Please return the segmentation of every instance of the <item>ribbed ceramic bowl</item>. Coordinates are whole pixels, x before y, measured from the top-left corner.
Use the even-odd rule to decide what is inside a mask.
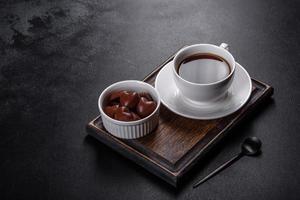
[[[131,80],[126,80],[128,81],[123,81],[115,83],[106,88],[101,94],[98,101],[98,105],[103,123],[105,129],[113,135],[120,138],[127,139],[133,139],[141,137],[146,135],[154,130],[158,124],[159,116],[160,99],[157,91],[151,85],[141,81]],[[145,118],[135,121],[126,122],[113,119],[104,113],[103,109],[104,105],[105,107],[106,99],[110,93],[114,91],[118,91],[119,90],[125,90],[139,92],[148,92],[156,102],[157,106],[154,112]]]

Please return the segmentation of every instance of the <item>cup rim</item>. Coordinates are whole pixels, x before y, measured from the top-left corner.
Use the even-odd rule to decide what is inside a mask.
[[[172,69],[176,76],[181,80],[192,85],[199,86],[206,86],[215,85],[219,83],[223,82],[230,78],[233,74],[235,70],[236,66],[235,67],[236,63],[235,60],[231,53],[227,50],[219,46],[212,44],[204,43],[200,43],[202,44],[195,44],[184,47],[178,51],[175,55],[173,60],[173,64]],[[212,46],[212,47],[220,49],[225,51],[228,53],[230,57],[232,57],[234,63],[233,64],[231,72],[224,78],[220,80],[214,82],[208,83],[198,83],[192,82],[182,78],[177,72],[176,70],[175,61],[181,53],[187,49],[197,46]]]
[[[105,118],[116,124],[121,125],[135,125],[140,124],[146,121],[150,118],[157,112],[160,107],[161,102],[159,93],[156,90],[153,86],[145,82],[136,80],[126,80],[122,81],[116,82],[105,88],[101,93],[98,99],[98,107],[102,116],[103,114]],[[148,116],[139,120],[131,121],[121,121],[114,119],[110,117],[104,112],[102,102],[103,102],[102,100],[106,97],[107,93],[108,90],[117,85],[122,85],[126,83],[133,83],[139,85],[148,85],[151,91],[152,89],[157,96],[157,102],[156,100],[157,105],[154,111]]]

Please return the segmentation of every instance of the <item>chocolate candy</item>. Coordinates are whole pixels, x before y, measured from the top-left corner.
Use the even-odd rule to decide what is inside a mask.
[[[153,100],[150,94],[145,92],[142,92],[138,94],[140,95],[138,96],[143,97],[150,101],[154,101]]]
[[[120,102],[122,106],[125,106],[131,109],[135,108],[139,101],[139,97],[138,93],[134,92],[129,92],[125,91],[121,94],[120,98]]]
[[[107,106],[103,108],[105,109],[103,109],[106,115],[107,114],[109,117],[114,118],[114,114],[116,113],[117,109],[119,106],[120,105],[115,105],[113,106]]]
[[[133,117],[133,121],[135,121],[141,119],[141,117],[135,113],[133,112],[131,112],[131,113]]]
[[[121,95],[124,91],[116,91],[114,93],[113,91],[110,95],[109,100],[110,101],[112,102],[113,101],[119,101],[119,99]]]
[[[114,118],[115,116],[115,114],[123,112],[129,112],[129,109],[126,107],[118,105],[114,105],[112,106],[108,106],[104,107],[104,111],[109,117]]]
[[[143,92],[139,93],[131,91],[127,91],[123,90],[124,91],[115,91],[110,94],[107,100],[107,105],[103,109],[106,114],[110,117],[117,120],[124,121],[134,121],[139,120],[148,116],[154,111],[157,105],[155,101],[154,101],[149,93]]]
[[[143,97],[141,97],[139,102],[136,108],[137,114],[142,117],[146,117],[152,113],[155,109],[157,105],[156,104],[154,101],[150,101],[147,99]]]
[[[119,104],[119,107],[117,109],[115,115],[116,113],[125,112],[130,112],[128,108],[124,106],[120,106]]]
[[[114,115],[114,119],[121,121],[133,121],[133,115],[131,113],[127,112],[119,112]]]

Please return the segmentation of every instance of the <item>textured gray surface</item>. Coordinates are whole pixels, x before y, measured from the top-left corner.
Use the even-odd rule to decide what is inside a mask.
[[[0,161],[0,191],[1,199],[249,199],[298,199],[300,183],[300,158],[299,153],[300,131],[300,88],[300,28],[299,1],[242,1],[236,0],[220,1],[198,0],[174,1],[107,1],[95,0],[29,1],[0,1]],[[189,180],[180,189],[174,189],[165,183],[86,135],[85,126],[87,122],[97,115],[97,98],[101,91],[111,83],[126,79],[141,79],[183,44],[206,43],[219,44],[223,42],[229,43],[236,60],[246,68],[251,76],[271,84],[275,89],[274,101],[263,107],[250,118],[232,132],[192,173]],[[248,135],[259,136],[263,142],[263,154],[258,158],[244,158],[219,175],[195,190],[191,188],[192,183],[209,172],[239,150],[239,143]]]

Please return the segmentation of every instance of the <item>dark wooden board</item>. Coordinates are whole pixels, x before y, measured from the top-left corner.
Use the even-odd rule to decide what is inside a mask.
[[[195,120],[182,117],[175,114],[162,105],[161,107],[159,124],[156,130],[152,133],[142,138],[131,140],[120,139],[113,136],[106,131],[102,124],[101,118],[99,115],[86,126],[89,134],[131,160],[135,162],[154,174],[176,187],[178,183],[186,172],[210,149],[222,138],[227,134],[229,130],[248,114],[258,105],[273,94],[273,88],[266,84],[252,78],[252,93],[250,98],[246,105],[236,112],[226,117],[213,120]],[[162,67],[173,59],[173,55],[142,80],[153,85],[157,74]]]

